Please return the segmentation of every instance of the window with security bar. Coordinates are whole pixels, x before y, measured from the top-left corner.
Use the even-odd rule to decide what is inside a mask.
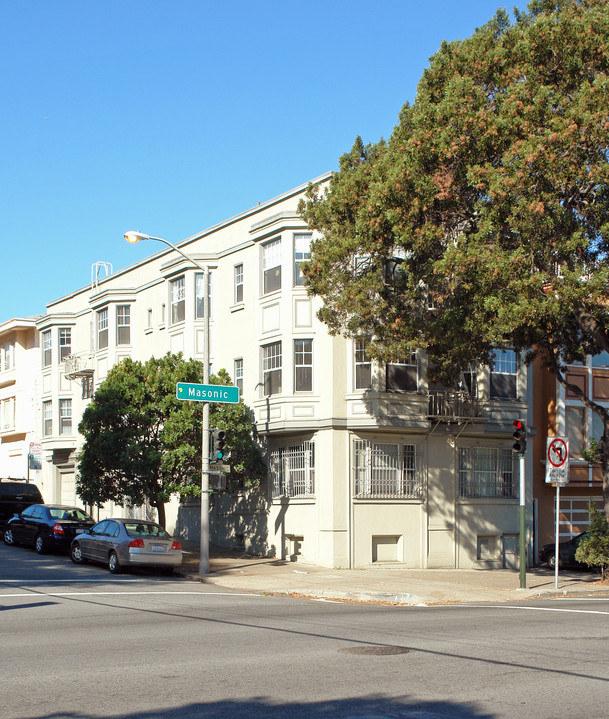
[[[315,495],[315,459],[314,442],[307,441],[300,445],[280,447],[271,452],[270,475],[273,497],[310,497]]]
[[[374,443],[364,440],[356,439],[353,446],[354,493],[356,497],[371,498],[409,498],[420,499],[423,495],[423,484],[416,465],[416,445]]]
[[[491,498],[516,499],[519,495],[519,489],[514,472],[513,450],[509,449],[488,447],[460,447],[458,453],[459,493],[460,498]]]

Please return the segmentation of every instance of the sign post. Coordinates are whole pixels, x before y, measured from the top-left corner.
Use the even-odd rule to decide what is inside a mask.
[[[214,476],[213,484],[220,488],[222,484],[217,472],[212,471],[210,467],[209,444],[209,402],[234,403],[239,403],[239,390],[237,386],[215,385],[207,384],[209,380],[209,337],[208,294],[207,292],[204,306],[205,312],[206,330],[204,334],[204,384],[178,382],[176,386],[176,396],[178,400],[197,401],[203,402],[202,435],[202,476],[200,562],[199,570],[201,574],[209,574],[209,504],[210,476]],[[208,269],[206,269],[204,286],[209,287]]]
[[[556,490],[555,531],[555,589],[558,589],[558,578],[560,558],[559,553],[559,530],[560,486],[566,486],[569,480],[569,441],[567,437],[547,437],[546,460],[546,474],[545,483],[555,484]]]

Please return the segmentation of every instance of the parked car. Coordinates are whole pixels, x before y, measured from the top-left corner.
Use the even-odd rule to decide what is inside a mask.
[[[565,541],[559,543],[559,568],[566,567],[574,567],[578,568],[589,569],[588,566],[579,562],[575,558],[575,554],[582,538],[588,536],[588,532],[583,532],[569,540]],[[540,563],[547,563],[551,568],[555,568],[555,542],[544,545],[539,553]]]
[[[69,550],[73,539],[80,533],[90,528],[95,524],[95,520],[83,510],[77,507],[60,505],[33,504],[25,509],[17,516],[9,520],[4,531],[4,541],[6,545],[23,544],[33,545],[36,551],[40,554],[50,550]]]
[[[43,498],[38,487],[24,479],[10,479],[0,478],[0,531],[3,531],[6,525],[10,519],[21,512],[31,504],[44,502]]]
[[[71,558],[77,565],[89,560],[106,564],[112,573],[118,573],[124,567],[143,566],[164,568],[171,571],[182,563],[182,548],[180,543],[158,524],[150,521],[119,518],[112,518],[103,520],[85,532],[74,538],[71,547]]]

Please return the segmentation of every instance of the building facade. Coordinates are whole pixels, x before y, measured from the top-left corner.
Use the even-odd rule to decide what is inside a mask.
[[[36,317],[10,319],[0,325],[0,476],[23,479],[37,480],[40,470],[40,436],[39,432],[40,392],[39,356],[38,335],[36,328]]]
[[[383,367],[370,361],[363,341],[331,336],[316,317],[320,300],[309,297],[298,265],[309,257],[312,235],[296,209],[307,188],[303,185],[179,243],[182,252],[210,268],[210,359],[212,372],[226,368],[252,411],[267,454],[268,479],[258,491],[212,496],[212,542],[273,556],[303,560],[331,567],[366,567],[388,562],[401,567],[514,567],[518,566],[519,502],[518,462],[512,450],[512,421],[520,417],[531,423],[529,373],[513,350],[498,349],[493,367],[470,367],[457,390],[430,386],[426,377],[426,358],[420,351]],[[76,429],[83,410],[111,367],[127,356],[141,361],[173,351],[202,360],[205,327],[203,273],[184,257],[165,247],[150,257],[50,303],[37,324],[41,344],[40,419],[43,494],[48,501],[76,502],[75,477],[81,440]],[[186,537],[197,537],[198,505],[175,500],[167,510],[168,529]],[[527,544],[532,552],[533,502],[529,488],[527,496]],[[329,174],[313,182],[328,183]],[[107,513],[124,510],[109,506]]]
[[[585,406],[574,392],[566,390],[539,361],[532,370],[535,389],[534,422],[538,431],[533,444],[533,486],[535,499],[534,510],[536,520],[538,545],[553,542],[555,538],[556,514],[556,486],[545,482],[547,438],[555,436],[569,437],[569,482],[560,489],[558,515],[559,541],[568,540],[587,529],[589,524],[589,508],[591,504],[601,511],[603,507],[601,465],[590,464],[582,454],[592,440],[599,441],[603,433],[602,424],[597,414]],[[590,400],[609,409],[609,353],[602,352],[594,356],[588,356],[586,362],[567,367],[565,378],[569,384],[579,387]]]

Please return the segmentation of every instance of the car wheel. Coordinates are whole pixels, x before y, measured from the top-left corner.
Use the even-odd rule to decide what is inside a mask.
[[[12,530],[12,529],[7,528],[4,532],[4,537],[3,537],[5,544],[11,546],[15,544],[16,544]]]
[[[555,569],[556,565],[556,558],[554,553],[553,553],[548,556],[547,562],[548,566],[552,569]],[[561,564],[559,564],[560,568]]]
[[[39,554],[44,554],[46,550],[46,543],[42,535],[37,535],[35,539],[35,551]]]
[[[71,549],[71,557],[72,561],[76,564],[83,564],[87,561],[82,554],[82,550],[79,544],[74,544]]]
[[[113,550],[108,557],[108,568],[111,573],[116,574],[120,573],[121,568],[117,554]]]

